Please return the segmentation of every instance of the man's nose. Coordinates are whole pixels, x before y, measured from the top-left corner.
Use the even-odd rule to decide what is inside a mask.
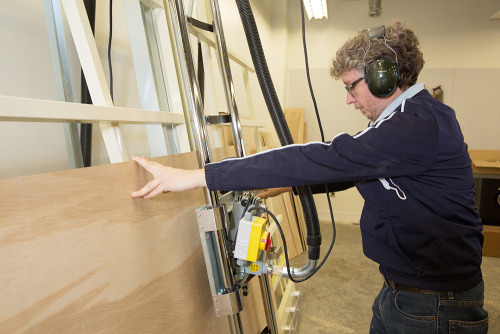
[[[356,98],[352,96],[348,91],[347,94],[346,102],[348,105],[352,103],[356,102]]]

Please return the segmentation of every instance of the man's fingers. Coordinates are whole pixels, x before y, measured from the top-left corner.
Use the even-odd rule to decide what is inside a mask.
[[[153,191],[159,187],[160,181],[155,179],[147,183],[144,187],[139,190],[132,193],[132,197],[136,198],[139,197],[145,197]]]
[[[268,199],[269,197],[273,197],[277,196],[272,192],[268,191],[265,191],[258,193],[257,196],[262,199]]]
[[[154,163],[143,156],[141,157],[133,156],[130,158],[136,162],[142,167],[151,173],[151,169],[154,165]]]
[[[164,192],[163,191],[160,187],[156,187],[156,188],[151,191],[151,192],[144,196],[145,199],[148,199],[160,194]]]
[[[274,197],[286,192],[292,191],[292,188],[290,187],[285,187],[281,188],[270,188],[264,189],[256,195],[262,199],[266,199],[270,197]]]
[[[131,159],[138,163],[143,168],[153,176],[153,180],[148,183],[141,189],[132,193],[133,198],[139,197],[150,198],[164,192],[178,192],[196,189],[197,187],[206,186],[205,175],[203,169],[193,170],[186,170],[169,167],[142,157],[132,155]]]

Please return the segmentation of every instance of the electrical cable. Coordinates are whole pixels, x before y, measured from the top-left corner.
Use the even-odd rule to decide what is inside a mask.
[[[249,1],[250,0],[236,0],[250,52],[262,93],[279,139],[282,146],[293,144],[293,139],[289,130],[272,82],[255,21]],[[318,216],[316,210],[310,186],[296,187],[303,209],[306,223],[307,235],[308,257],[310,261],[319,259],[321,240],[321,236]],[[287,256],[287,270],[291,280],[295,282],[302,282],[312,277],[323,264],[332,250],[336,234],[333,213],[327,185],[325,185],[334,232],[333,239],[327,254],[319,266],[315,269],[305,278],[301,280],[294,279],[290,274],[289,262]],[[309,85],[314,104],[323,141],[324,137],[320,119],[310,80],[308,64],[306,63]],[[285,245],[286,241],[281,230],[280,233]],[[302,23],[304,28],[304,16],[302,11]],[[305,45],[305,35],[303,30],[303,40]],[[307,49],[304,47],[306,54],[306,62],[307,60]]]
[[[288,254],[286,240],[281,226],[278,220],[271,211],[264,207],[258,206],[252,206],[247,210],[251,212],[255,210],[259,210],[267,213],[275,222],[280,233],[282,239],[283,245],[283,252],[284,252],[287,271],[288,277],[292,282],[297,283],[303,282],[307,280],[313,276],[323,265],[328,257],[333,247],[333,242],[331,245],[325,256],[318,266],[313,269],[305,278],[301,279],[297,279],[292,276],[290,269],[289,259]]]
[[[280,225],[275,216],[266,209],[261,209],[270,215],[276,223],[279,231],[282,238],[288,276],[292,282],[297,283],[302,282],[312,277],[323,265],[329,256],[335,243],[336,237],[336,230],[332,206],[327,185],[325,183],[325,192],[327,197],[332,225],[333,231],[332,241],[326,254],[320,264],[311,271],[305,278],[298,280],[292,277],[290,270],[286,241]],[[321,135],[322,142],[325,142],[324,134],[319,113],[310,78],[310,72],[309,68],[305,32],[305,25],[303,1],[301,0],[302,37],[305,61],[306,71],[310,93],[312,99]]]
[[[109,5],[109,31],[107,56],[108,58],[109,80],[109,86],[111,98],[113,101],[113,75],[111,57],[112,36],[112,28],[113,24],[112,15],[113,0],[110,0]]]
[[[312,86],[310,77],[310,73],[308,61],[307,47],[306,44],[305,30],[304,7],[303,0],[301,0],[301,3],[300,8],[301,6],[302,37],[304,53],[305,60],[306,72],[309,88],[314,107],[319,128],[321,135],[322,142],[325,142],[325,139],[320,117],[317,105]]]
[[[278,137],[282,146],[293,144],[293,139],[288,127],[272,81],[263,50],[258,31],[249,0],[236,0],[242,23],[257,77],[265,102]],[[296,188],[302,205],[307,233],[306,241],[307,245],[308,258],[311,262],[318,260],[320,256],[321,234],[319,224],[319,220],[310,186],[300,186]]]

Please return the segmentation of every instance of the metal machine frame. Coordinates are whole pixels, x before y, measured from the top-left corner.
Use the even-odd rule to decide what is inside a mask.
[[[235,280],[234,274],[235,270],[229,247],[229,220],[226,206],[222,204],[218,192],[212,192],[205,188],[206,206],[196,211],[201,239],[214,305],[218,316],[227,315],[230,319],[232,333],[243,333],[239,312],[243,309],[242,297],[240,287]],[[181,0],[168,0],[170,15],[169,19],[175,40],[184,87],[191,123],[193,137],[201,169],[212,161],[209,142],[200,90],[194,67],[191,47],[189,42],[188,25],[183,5]],[[231,127],[236,153],[240,156],[245,156],[245,152],[236,102],[222,25],[217,0],[211,0],[210,3],[218,60],[224,84],[227,105],[231,120]],[[260,275],[269,333],[278,333],[276,318],[272,304],[271,292],[268,275]]]
[[[200,169],[212,161],[210,143],[207,128],[207,118],[204,114],[204,106],[194,65],[189,35],[189,27],[182,0],[153,0],[144,2],[140,0],[123,0],[128,28],[139,27],[130,34],[134,64],[142,69],[136,73],[142,107],[146,119],[155,121],[136,121],[146,123],[151,155],[156,156],[187,151],[187,145],[197,152]],[[235,199],[235,193],[223,194],[204,188],[206,206],[195,211],[214,305],[217,316],[228,316],[232,334],[244,333],[239,312],[243,309],[243,286],[249,275],[242,275],[235,264],[230,233],[230,212]],[[119,108],[114,107],[104,74],[93,38],[89,26],[85,24],[83,3],[76,0],[61,0],[65,11],[94,104],[106,109],[111,108],[120,112]],[[234,90],[228,54],[217,0],[209,0],[214,42],[223,84],[236,155],[242,157],[246,155]],[[59,0],[44,0],[50,42],[56,70],[60,100],[68,102],[73,101],[60,11]],[[109,115],[96,117],[100,126],[111,163],[129,160],[124,146],[118,121],[109,121]],[[266,315],[268,333],[275,334],[280,333],[273,303],[270,273],[286,276],[287,272],[281,268],[264,267],[258,274]],[[70,123],[66,125],[68,153],[73,167],[82,167],[81,155],[76,135],[78,131],[76,124]],[[188,114],[183,117],[171,109],[181,109],[179,100],[174,107],[168,92],[177,85],[165,73],[175,68],[181,82],[179,94],[183,99],[184,108]],[[184,123],[191,138],[184,138],[187,130],[177,131]],[[166,38],[164,33],[158,33],[162,29],[170,31],[170,39]],[[156,90],[152,90],[148,80],[154,80]],[[68,113],[59,119],[72,120]],[[169,45],[175,52],[162,48]],[[88,107],[75,104],[75,109]],[[168,111],[154,116],[155,111]],[[211,123],[219,122],[212,117]],[[300,275],[301,268],[295,274]]]

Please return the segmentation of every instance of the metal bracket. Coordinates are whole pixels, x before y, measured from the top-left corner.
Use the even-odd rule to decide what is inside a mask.
[[[235,291],[219,295],[213,295],[212,297],[215,309],[216,315],[218,317],[229,315],[237,314],[243,310],[243,299],[240,294],[240,290]]]
[[[214,231],[221,230],[223,227],[222,223],[226,221],[226,219],[224,219],[227,215],[226,211],[225,206],[219,206],[214,208],[212,207],[203,207],[199,209],[195,210],[198,224],[200,231],[206,232],[210,232]]]
[[[231,115],[227,114],[222,114],[224,115],[209,115],[205,116],[205,118],[207,125],[227,124],[231,123]]]
[[[270,260],[276,260],[280,258],[283,251],[281,247],[277,248],[278,247],[271,247],[270,251],[267,254],[267,258]]]

